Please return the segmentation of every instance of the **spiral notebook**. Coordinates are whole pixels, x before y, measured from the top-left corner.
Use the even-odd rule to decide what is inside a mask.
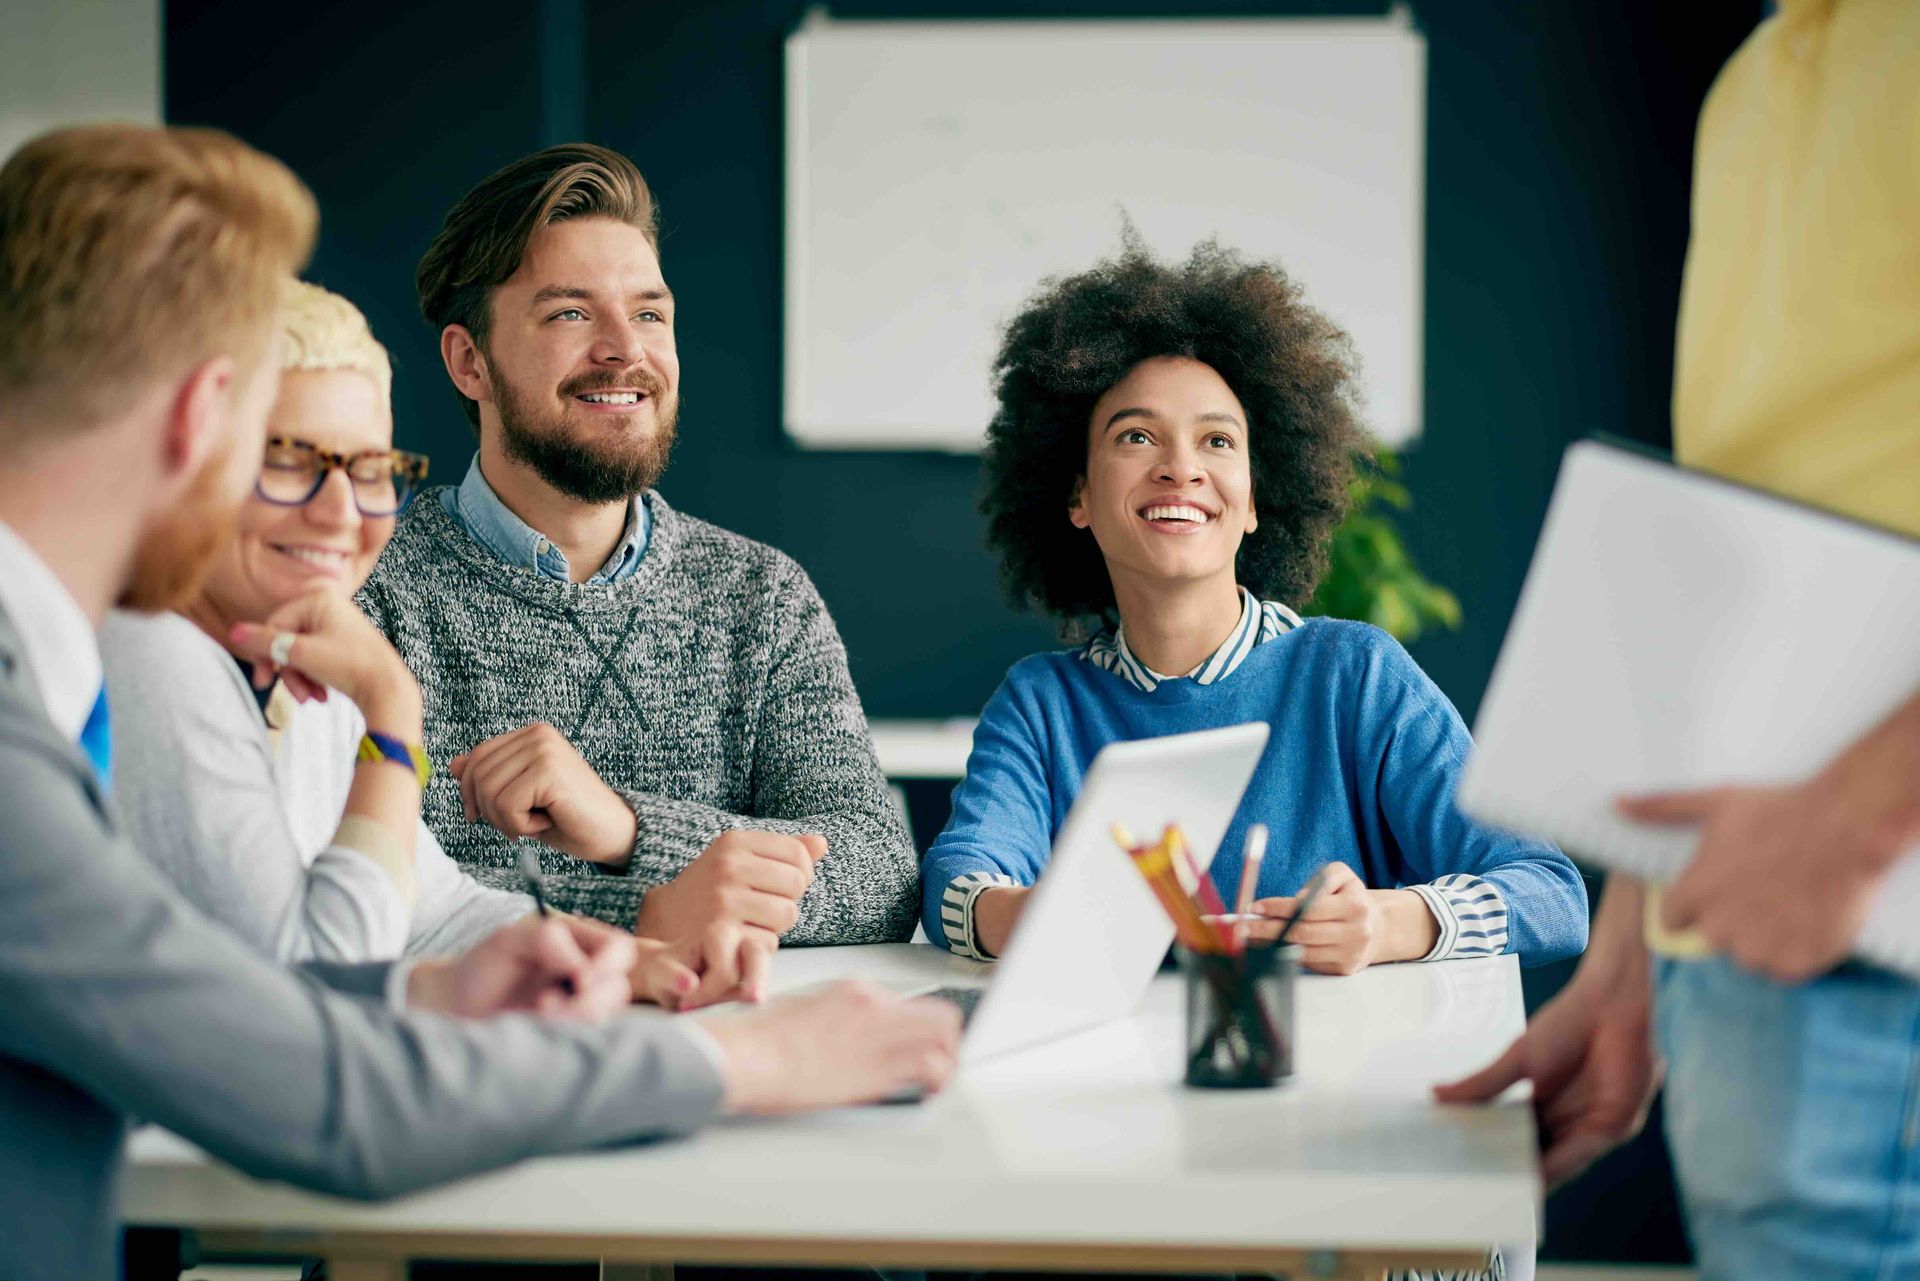
[[[1577,858],[1663,882],[1676,877],[1694,852],[1692,831],[1638,826],[1613,813],[1612,798],[1625,793],[1730,783],[1775,783],[1805,779],[1920,689],[1920,541],[1679,467],[1659,457],[1595,440],[1571,446],[1563,462],[1544,527],[1474,730],[1476,745],[1457,796],[1463,810],[1484,822],[1552,839]],[[1919,848],[1897,863],[1856,943],[1861,957],[1920,978],[1920,853]]]

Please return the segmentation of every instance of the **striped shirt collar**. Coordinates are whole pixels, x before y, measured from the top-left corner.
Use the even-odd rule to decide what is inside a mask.
[[[1225,641],[1207,658],[1183,675],[1201,685],[1209,685],[1230,676],[1257,646],[1302,624],[1299,615],[1278,601],[1259,601],[1245,586],[1240,588],[1242,607],[1240,619]],[[1099,667],[1119,677],[1144,693],[1152,693],[1161,682],[1175,678],[1152,671],[1131,652],[1122,625],[1111,631],[1102,631],[1090,640],[1079,656]]]

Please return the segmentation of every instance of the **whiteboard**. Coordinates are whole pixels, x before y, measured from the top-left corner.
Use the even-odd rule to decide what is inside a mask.
[[[1426,45],[1402,10],[1382,20],[834,21],[815,13],[786,42],[784,419],[790,436],[806,447],[976,451],[992,412],[991,366],[1001,328],[1044,277],[1082,270],[1119,250],[1123,210],[1157,254],[1177,260],[1210,235],[1256,259],[1278,261],[1353,339],[1362,362],[1365,422],[1387,444],[1409,441],[1421,427]]]

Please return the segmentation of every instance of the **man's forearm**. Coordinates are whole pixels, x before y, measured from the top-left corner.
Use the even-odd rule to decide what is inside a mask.
[[[604,869],[611,877],[628,876],[648,884],[663,884],[680,875],[721,833],[738,828],[787,829],[696,801],[673,798],[661,794],[620,788],[619,793],[636,815],[636,832],[631,853],[624,865]]]
[[[641,904],[648,890],[660,880],[651,878],[643,880],[621,875],[609,875],[592,869],[578,872],[545,875],[542,879],[553,909],[600,920],[621,929],[632,930]]]
[[[1645,889],[1637,879],[1617,873],[1607,876],[1592,927],[1589,944],[1575,977],[1611,984],[1632,982],[1645,985],[1651,972],[1644,925]]]
[[[828,852],[816,867],[813,883],[799,901],[800,917],[784,941],[803,945],[903,941],[910,936],[917,916],[917,863],[912,847],[890,810],[878,815],[859,809],[787,819],[733,813],[697,802],[677,800],[650,793],[622,792],[638,816],[639,830],[627,875],[646,884],[660,884],[678,877],[722,832],[745,829],[775,832],[792,836],[819,834],[828,840]],[[615,884],[628,878],[607,875],[601,879]]]
[[[1861,835],[1860,851],[1882,869],[1920,840],[1920,696],[1918,692],[1865,736],[1839,755],[1812,781],[1816,793]]]
[[[829,840],[828,854],[816,865],[813,883],[799,901],[799,920],[784,938],[788,944],[821,945],[906,941],[911,937],[919,914],[918,858],[908,837],[889,809],[885,816],[856,813],[834,815],[817,827]]]

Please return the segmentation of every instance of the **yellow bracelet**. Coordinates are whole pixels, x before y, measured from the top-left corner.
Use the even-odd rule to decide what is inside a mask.
[[[403,766],[412,772],[420,789],[423,793],[433,773],[432,764],[424,749],[419,746],[407,743],[388,735],[369,730],[361,738],[356,753],[357,761],[387,761]]]

